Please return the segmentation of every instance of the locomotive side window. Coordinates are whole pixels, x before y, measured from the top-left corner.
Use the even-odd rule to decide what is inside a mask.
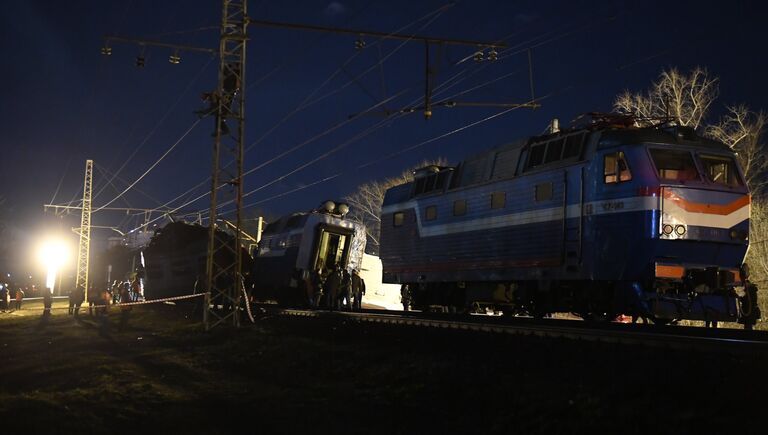
[[[549,143],[546,151],[546,155],[544,163],[551,163],[560,160],[565,140],[566,139],[560,139],[550,142]]]
[[[506,192],[493,192],[491,195],[491,209],[497,209],[504,208],[506,200]]]
[[[707,177],[711,182],[728,186],[743,186],[743,182],[739,175],[734,162],[732,158],[723,156],[711,156],[701,155],[700,160],[705,173]]]
[[[584,139],[587,134],[581,133],[583,134],[577,134],[566,137],[566,140],[562,158],[565,159],[574,158],[578,158],[581,154],[581,150]]]
[[[547,200],[551,200],[553,195],[553,186],[551,182],[547,183],[539,184],[535,186],[535,201],[539,202]]]
[[[460,200],[458,200],[454,201],[453,211],[453,215],[456,216],[462,216],[466,214],[467,210],[467,201],[464,199]]]
[[[631,174],[624,153],[620,151],[619,152],[607,154],[604,157],[604,182],[608,184],[622,182],[631,180]]]
[[[533,168],[542,164],[543,164],[545,155],[546,148],[546,144],[542,144],[531,147],[528,160],[527,169]]]
[[[680,181],[699,180],[700,178],[692,157],[690,153],[686,151],[671,150],[665,149],[651,149],[650,151],[652,158],[657,170],[658,177],[663,180]]]
[[[435,220],[437,217],[437,210],[436,206],[433,205],[431,206],[426,207],[425,212],[425,220],[429,221],[431,220]]]
[[[402,226],[404,222],[404,213],[402,212],[397,212],[393,214],[393,226],[396,227]]]

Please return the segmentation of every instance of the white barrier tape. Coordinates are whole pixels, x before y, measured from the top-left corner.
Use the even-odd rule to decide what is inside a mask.
[[[247,293],[245,290],[245,285],[244,280],[241,276],[241,287],[245,301],[245,303],[247,310],[248,315],[252,323],[255,323],[255,320],[252,314],[250,303]]]
[[[21,302],[29,301],[42,300],[45,298],[41,297],[24,297]],[[68,296],[54,296],[51,298],[55,300],[58,299],[68,299]],[[12,303],[16,301],[16,299],[11,298],[8,303]]]
[[[133,302],[128,302],[124,303],[122,302],[114,304],[110,304],[111,306],[120,307],[149,304],[188,299],[204,296],[206,294],[195,294],[193,295],[188,295],[172,297],[157,299],[141,301]],[[99,306],[104,306],[102,305],[96,305]]]

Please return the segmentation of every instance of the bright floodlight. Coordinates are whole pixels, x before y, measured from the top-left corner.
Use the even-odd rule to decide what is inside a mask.
[[[67,260],[69,252],[65,244],[59,240],[50,240],[43,244],[40,250],[40,259],[46,267],[51,268],[51,267],[58,268],[62,266]]]
[[[56,275],[59,268],[65,264],[69,256],[69,251],[64,243],[59,240],[49,240],[42,245],[39,252],[39,257],[42,263],[46,266],[47,270],[46,286],[53,291],[56,279]]]

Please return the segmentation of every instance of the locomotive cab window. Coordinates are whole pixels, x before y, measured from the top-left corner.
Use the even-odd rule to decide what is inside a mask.
[[[622,182],[631,180],[631,173],[628,166],[626,158],[623,152],[619,151],[614,153],[606,154],[604,157],[604,182],[608,184]]]
[[[393,214],[393,226],[396,227],[402,226],[404,222],[404,213],[402,212],[397,212]]]
[[[662,180],[683,182],[692,180],[695,181],[700,179],[699,175],[690,152],[686,151],[663,149],[651,149],[650,153],[656,168],[658,177]]]
[[[539,166],[544,163],[544,160],[546,148],[546,144],[540,144],[531,147],[529,153],[528,157],[528,161],[526,169],[530,169]]]
[[[703,169],[709,181],[714,183],[733,187],[738,186],[743,186],[743,182],[736,168],[735,163],[732,158],[724,156],[713,156],[701,155],[699,158]]]

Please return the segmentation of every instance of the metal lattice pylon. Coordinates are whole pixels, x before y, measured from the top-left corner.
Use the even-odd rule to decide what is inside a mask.
[[[246,51],[248,19],[246,1],[223,0],[219,54],[220,58],[217,90],[210,99],[215,108],[215,140],[213,152],[211,198],[209,221],[209,235],[206,268],[206,296],[204,319],[206,330],[230,321],[232,325],[239,326],[240,320],[238,310],[242,288],[241,273],[242,269],[241,234],[242,187],[244,140],[244,98]],[[235,206],[235,226],[234,237],[218,229],[218,208],[230,204]]]
[[[76,280],[76,288],[83,288],[87,299],[89,272],[89,254],[91,227],[91,209],[92,189],[93,167],[93,160],[87,160],[86,164],[84,182],[81,221],[81,227],[74,230],[79,234],[79,241],[77,271]]]

